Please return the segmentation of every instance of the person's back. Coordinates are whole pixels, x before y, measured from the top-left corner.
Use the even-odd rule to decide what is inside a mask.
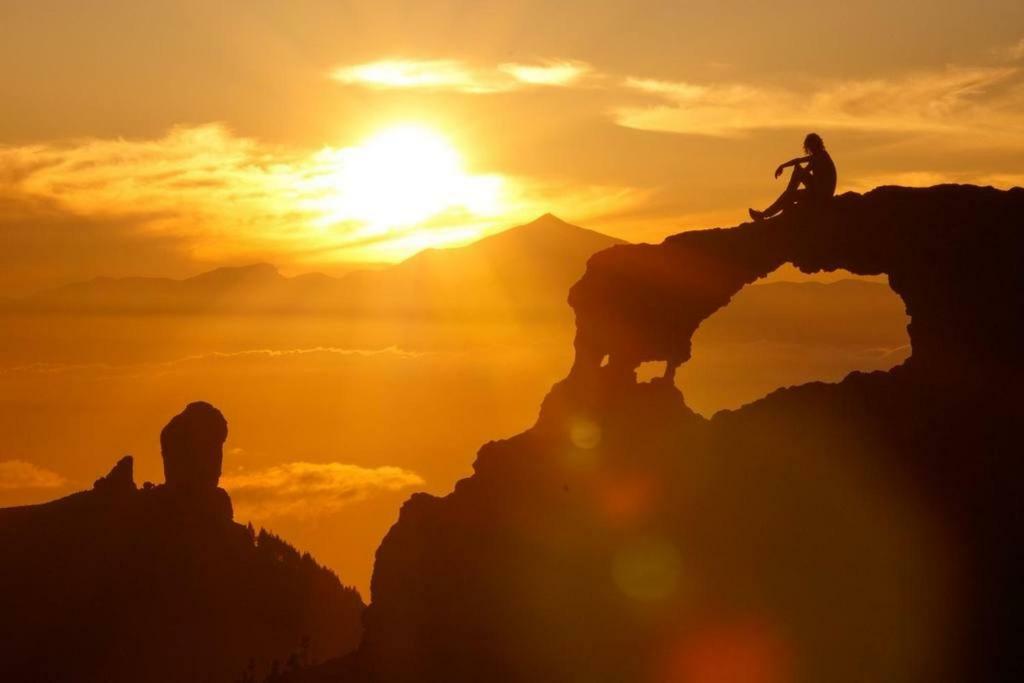
[[[818,199],[827,199],[833,197],[837,186],[837,171],[834,163],[829,153],[823,147],[810,155],[809,165],[813,180],[812,188]]]

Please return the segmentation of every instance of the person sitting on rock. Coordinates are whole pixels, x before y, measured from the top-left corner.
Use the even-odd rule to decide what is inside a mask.
[[[831,198],[835,192],[837,180],[836,168],[831,157],[825,148],[822,138],[817,133],[809,133],[804,140],[804,149],[806,156],[793,159],[782,164],[775,170],[775,178],[779,177],[786,167],[792,166],[793,170],[787,188],[774,203],[763,211],[749,209],[750,217],[756,221],[771,217],[795,205],[820,204]]]

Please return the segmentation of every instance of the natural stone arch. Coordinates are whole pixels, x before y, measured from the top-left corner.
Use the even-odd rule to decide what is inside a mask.
[[[970,302],[974,289],[1000,290],[1014,285],[1007,274],[1018,267],[1013,254],[999,254],[1001,261],[993,265],[987,235],[1002,235],[1016,228],[1009,205],[1020,201],[1024,189],[1001,194],[997,190],[964,186],[942,186],[918,189],[883,187],[863,195],[850,193],[836,198],[826,208],[792,212],[779,218],[729,229],[713,229],[680,233],[659,244],[618,245],[592,256],[584,277],[570,290],[569,303],[575,309],[577,328],[573,375],[593,374],[606,354],[610,356],[609,372],[627,381],[644,361],[667,361],[669,376],[692,355],[692,337],[702,321],[724,306],[744,287],[789,262],[805,273],[843,269],[859,275],[888,275],[890,286],[906,303],[913,354],[908,367],[938,369],[943,375],[994,371],[1017,360],[1015,313]],[[962,225],[976,225],[974,240],[944,239],[947,234],[960,234]],[[1003,208],[980,219],[975,208],[982,202],[1002,203]],[[980,358],[992,367],[978,368]],[[962,286],[969,275],[973,287]],[[922,257],[921,247],[928,244],[928,253]]]
[[[535,427],[511,439],[489,443],[481,450],[472,475],[443,498],[418,493],[409,501],[378,552],[364,640],[354,664],[387,680],[642,680],[650,675],[651,644],[669,643],[695,602],[689,591],[670,610],[655,612],[622,606],[619,586],[608,578],[623,537],[618,520],[609,527],[602,493],[630,477],[646,477],[664,506],[640,517],[640,532],[667,531],[689,562],[729,563],[700,572],[706,585],[737,580],[715,596],[776,596],[797,601],[759,623],[795,625],[781,632],[806,634],[802,652],[816,652],[807,680],[1006,680],[1019,660],[1021,585],[1020,464],[1018,435],[1020,362],[1024,191],[950,186],[924,189],[884,188],[862,195],[844,195],[814,217],[793,215],[732,229],[689,232],[656,245],[616,246],[595,256],[569,298],[578,322],[575,370],[547,394]],[[634,369],[643,361],[687,360],[695,329],[746,285],[789,261],[804,273],[843,268],[862,275],[888,274],[891,288],[906,302],[914,357],[888,373],[852,376],[837,385],[810,383],[706,420],[693,416],[672,386],[634,383]],[[600,429],[600,440],[586,459],[573,458],[572,426],[582,415]],[[868,523],[848,534],[831,515]],[[832,568],[807,563],[827,545]],[[838,579],[833,588],[808,592],[825,575]],[[865,585],[880,577],[887,587],[872,597]],[[793,494],[793,479],[806,481],[805,496]],[[743,614],[764,601],[743,599]],[[764,559],[782,562],[769,572]]]

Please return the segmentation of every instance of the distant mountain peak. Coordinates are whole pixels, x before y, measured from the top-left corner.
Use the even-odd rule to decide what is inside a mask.
[[[570,224],[554,214],[550,212],[547,212],[527,224],[554,223],[568,225]]]
[[[539,243],[562,242],[575,242],[589,245],[595,242],[607,242],[607,246],[623,241],[590,229],[572,224],[551,213],[546,213],[527,223],[487,236],[475,244],[495,244],[510,241],[525,239]],[[470,249],[475,245],[469,245]]]
[[[268,263],[256,263],[242,266],[229,266],[221,267],[208,271],[187,279],[186,282],[197,283],[249,283],[285,279],[276,266]]]
[[[253,274],[276,275],[280,274],[278,269],[275,265],[265,262],[260,262],[237,266],[222,266],[203,273],[195,277],[201,277],[216,274]]]
[[[542,215],[518,227],[521,229],[545,229],[543,230],[571,228],[583,229],[568,222],[549,212]]]

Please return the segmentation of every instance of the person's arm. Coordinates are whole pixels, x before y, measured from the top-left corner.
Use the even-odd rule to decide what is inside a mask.
[[[796,166],[803,163],[811,161],[811,156],[804,156],[806,157],[795,158],[782,164],[776,169],[775,174],[775,178],[777,178],[783,173],[784,169],[790,166]]]

